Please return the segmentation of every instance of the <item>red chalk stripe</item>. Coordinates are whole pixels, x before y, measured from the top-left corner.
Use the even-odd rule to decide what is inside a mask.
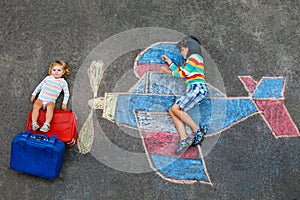
[[[299,130],[298,129],[290,117],[284,105],[283,101],[279,100],[257,100],[256,98],[255,102],[258,107],[262,112],[262,114],[267,123],[274,133],[276,137],[295,136],[300,136],[299,134]]]
[[[176,148],[178,147],[179,139],[180,139],[178,134],[166,133],[168,132],[149,131],[143,130],[142,132],[148,153],[153,154],[166,156],[175,157],[179,157],[175,153]],[[179,156],[182,158],[195,159],[200,159],[198,148],[195,146],[191,146],[186,152]]]
[[[165,67],[168,68],[168,65],[166,64],[159,64],[155,63],[151,64],[143,63],[137,63],[136,72],[139,76],[140,77],[142,77],[145,72],[150,71],[157,71],[159,72],[161,67]]]

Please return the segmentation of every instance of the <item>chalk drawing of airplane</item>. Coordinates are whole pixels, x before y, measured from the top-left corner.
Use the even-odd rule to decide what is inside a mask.
[[[162,177],[167,180],[178,183],[193,183],[197,181],[208,184],[212,184],[207,170],[201,148],[199,145],[191,147],[184,153],[178,157],[174,153],[179,140],[179,136],[176,131],[168,114],[168,110],[178,96],[184,91],[185,87],[183,80],[159,73],[159,67],[166,65],[161,59],[161,54],[167,54],[175,62],[181,65],[183,61],[174,43],[158,43],[151,46],[142,52],[138,56],[135,63],[135,73],[141,78],[136,85],[127,92],[113,93],[106,93],[104,97],[97,97],[88,101],[91,108],[103,110],[103,117],[115,123],[137,129],[140,131],[142,139],[148,158],[150,166]],[[245,97],[228,97],[216,88],[208,83],[209,93],[208,97],[188,112],[199,124],[209,127],[206,137],[210,137],[221,133],[236,124],[254,115],[260,114],[267,124],[275,138],[286,137],[299,137],[299,130],[291,118],[284,104],[284,95],[285,81],[284,77],[264,77],[258,82],[249,76],[239,76],[249,95]]]

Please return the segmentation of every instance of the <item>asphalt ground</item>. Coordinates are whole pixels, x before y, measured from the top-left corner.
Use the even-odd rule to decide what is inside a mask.
[[[286,80],[284,98],[286,107],[296,126],[300,128],[299,45],[299,1],[288,0],[284,1],[277,0],[267,1],[260,0],[184,1],[86,1],[80,0],[56,1],[34,1],[2,0],[0,8],[1,23],[0,32],[0,80],[1,90],[0,162],[0,199],[170,199],[300,199],[300,166],[299,147],[300,137],[275,138],[268,126],[260,115],[253,116],[221,133],[215,146],[205,158],[206,166],[213,185],[199,183],[189,184],[181,184],[173,183],[162,178],[153,171],[134,173],[116,169],[97,159],[91,154],[80,154],[77,147],[67,150],[64,165],[58,178],[54,181],[15,172],[9,168],[11,142],[17,133],[24,130],[28,113],[31,109],[30,97],[34,88],[46,76],[49,63],[60,59],[68,61],[72,69],[72,75],[67,79],[71,92],[70,109],[76,100],[72,96],[77,78],[81,75],[82,67],[91,53],[100,44],[118,34],[147,27],[155,27],[159,30],[165,29],[184,34],[198,37],[216,65],[223,80],[210,80],[223,82],[227,97],[247,96],[248,94],[238,77],[242,75],[251,76],[257,81],[264,76],[283,76]],[[126,73],[128,77],[127,82],[119,90],[127,91],[138,79],[133,75],[133,63],[137,54],[144,49],[140,47],[123,53],[113,59],[105,71],[98,92],[98,96],[103,96],[105,92],[112,92],[121,77]],[[102,110],[97,110],[96,115],[102,129],[113,144],[124,150],[141,154],[144,150],[140,137],[124,134],[124,129],[102,117]],[[77,113],[80,128],[86,118],[86,113]],[[126,36],[120,45],[131,45],[134,41],[126,41]],[[109,51],[118,49],[118,45],[106,47]]]

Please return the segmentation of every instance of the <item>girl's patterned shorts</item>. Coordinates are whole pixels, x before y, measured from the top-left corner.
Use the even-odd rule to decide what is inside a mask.
[[[187,111],[192,108],[198,103],[206,97],[208,92],[207,89],[206,85],[201,83],[197,83],[199,84],[193,84],[187,88],[185,92],[182,96],[177,99],[175,103],[180,106],[180,108],[184,110],[185,111]]]

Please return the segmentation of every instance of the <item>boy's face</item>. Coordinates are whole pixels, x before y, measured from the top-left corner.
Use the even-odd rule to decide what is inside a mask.
[[[188,47],[181,47],[180,50],[180,52],[183,58],[186,59],[188,51]]]
[[[62,66],[58,65],[56,65],[52,67],[51,74],[54,78],[60,78],[64,75],[65,71],[64,71]]]

